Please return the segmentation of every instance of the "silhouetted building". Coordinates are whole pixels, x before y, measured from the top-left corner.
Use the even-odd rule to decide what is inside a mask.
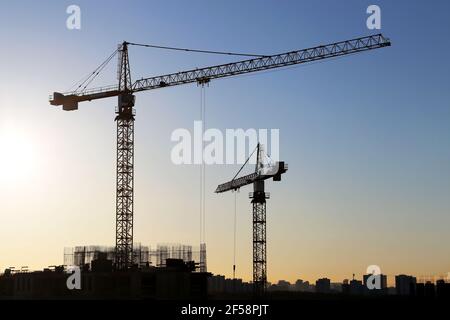
[[[304,287],[304,281],[300,279],[296,280],[296,281],[294,285],[294,291],[304,291],[302,290]]]
[[[434,298],[435,296],[435,285],[431,281],[427,281],[424,286],[424,293],[425,297],[430,298]]]
[[[284,280],[280,280],[276,283],[278,284],[273,284],[269,286],[268,287],[268,291],[282,291],[284,292],[293,290],[295,287],[289,282]]]
[[[436,288],[434,284],[430,281],[428,281],[424,283],[417,283],[416,286],[416,296],[422,298],[434,298],[436,295]]]
[[[226,276],[220,275],[213,275],[208,278],[208,293],[212,295],[229,294],[233,294],[252,293],[252,283],[245,282],[241,279],[228,279],[224,277]]]
[[[67,281],[70,275],[63,266],[57,267],[53,270],[49,269],[35,272],[20,272],[16,273],[6,272],[0,278],[0,297],[16,299],[139,299],[170,299],[207,298],[207,281],[208,273],[193,272],[196,264],[187,263],[179,259],[167,259],[166,267],[152,267],[134,268],[127,271],[113,272],[112,267],[112,261],[101,256],[97,259],[92,261],[90,270],[84,270],[80,272],[80,279],[81,289],[68,290]]]
[[[349,293],[352,295],[362,295],[364,292],[364,287],[362,283],[362,281],[353,279],[353,280],[350,281],[349,288]]]
[[[326,278],[321,278],[316,281],[316,286],[315,284],[316,292],[319,293],[330,293],[330,279]]]
[[[349,281],[348,279],[344,279],[342,285],[342,293],[345,294],[350,294],[350,286]]]
[[[396,289],[395,287],[388,287],[387,290],[387,295],[392,295],[390,296],[395,295],[397,294]]]
[[[438,298],[450,298],[450,283],[446,283],[445,280],[438,280],[436,283],[436,294]]]
[[[112,260],[108,260],[107,257],[106,253],[100,253],[98,257],[98,259],[92,261],[91,264],[91,271],[94,272],[112,272],[113,270],[113,262]]]
[[[208,280],[208,292],[213,293],[221,293],[225,292],[225,276],[221,275],[212,275]]]
[[[416,297],[421,297],[421,298],[425,297],[425,284],[423,283],[417,283],[415,287],[415,290],[414,295],[418,296]],[[413,295],[412,293],[411,295]]]
[[[291,285],[291,290],[298,292],[314,292],[315,290],[314,286],[311,286],[309,282],[308,281],[304,281],[300,279],[296,280],[295,284]]]
[[[342,293],[342,283],[331,283],[330,286],[330,291],[336,293]]]
[[[395,276],[395,283],[396,291],[397,295],[407,296],[411,296],[416,295],[416,283],[417,281],[415,277],[406,275],[399,275]]]
[[[277,289],[280,291],[288,291],[290,290],[290,286],[291,286],[290,282],[283,280],[279,280],[277,284]]]

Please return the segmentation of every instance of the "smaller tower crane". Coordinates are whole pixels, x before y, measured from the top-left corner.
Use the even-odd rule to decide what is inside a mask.
[[[280,161],[269,164],[264,164],[263,160],[265,155],[262,144],[258,143],[256,148],[257,156],[255,172],[238,178],[236,178],[253,155],[250,156],[232,180],[223,184],[219,185],[215,191],[217,193],[221,193],[232,190],[235,191],[246,185],[253,184],[253,191],[249,195],[252,205],[253,229],[253,290],[256,297],[260,297],[264,295],[267,284],[267,257],[266,253],[267,249],[266,242],[266,199],[270,199],[270,194],[265,192],[265,180],[273,178],[273,181],[281,181],[281,175],[285,173],[288,169],[287,163]]]

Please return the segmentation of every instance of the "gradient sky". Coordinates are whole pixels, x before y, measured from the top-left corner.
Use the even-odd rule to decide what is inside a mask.
[[[63,263],[63,247],[92,244],[113,245],[115,233],[115,148],[114,99],[81,104],[78,111],[69,113],[48,105],[48,95],[54,91],[65,91],[100,64],[123,40],[164,45],[270,54],[348,39],[373,33],[365,27],[367,5],[378,4],[382,11],[382,32],[392,40],[392,47],[320,63],[277,71],[213,81],[207,90],[207,126],[217,128],[280,128],[281,158],[290,164],[282,183],[267,183],[271,198],[268,203],[268,281],[304,279],[311,281],[326,275],[336,282],[364,273],[368,265],[377,264],[385,274],[442,275],[450,271],[450,153],[449,26],[450,3],[445,1],[301,1],[12,1],[0,3],[1,74],[0,87],[0,268],[27,266],[33,269]],[[199,166],[174,166],[170,160],[172,130],[179,128],[192,129],[194,120],[199,120],[200,90],[195,84],[137,94],[135,204],[135,240],[144,244],[171,242],[199,245]],[[233,194],[213,194],[216,185],[233,177],[239,165],[207,166],[207,228],[208,266],[210,271],[231,276],[233,260]],[[133,79],[236,60],[228,57],[170,52],[132,47],[129,52]],[[251,280],[251,217],[247,186],[238,196],[237,276]],[[78,4],[82,11],[82,28],[78,32],[65,29],[66,9],[69,4]],[[115,60],[95,85],[115,84]]]

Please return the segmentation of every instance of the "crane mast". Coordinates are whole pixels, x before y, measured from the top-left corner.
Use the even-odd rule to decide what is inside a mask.
[[[271,196],[265,192],[265,184],[263,179],[253,182],[254,190],[250,195],[252,206],[253,244],[253,289],[255,297],[260,297],[264,295],[267,285],[267,254],[266,231],[266,200]]]
[[[118,85],[64,93],[54,92],[50,99],[50,105],[60,106],[67,111],[77,110],[80,102],[89,101],[113,97],[118,97],[118,105],[116,110],[117,138],[116,201],[116,258],[115,265],[118,270],[130,269],[133,259],[134,161],[134,144],[135,98],[134,93],[144,91],[192,83],[206,83],[213,79],[228,77],[322,60],[390,46],[390,41],[381,34],[372,35],[310,48],[218,65],[146,78],[132,82],[130,72],[130,66],[128,54],[128,47],[133,43],[123,42],[119,47]],[[262,231],[258,233],[264,237],[264,246],[261,238],[253,239],[257,243],[261,243],[261,248],[256,250],[263,255],[255,259],[265,264],[265,229],[261,229],[265,222],[265,200],[267,196],[264,190],[264,179],[259,175],[260,179],[254,182],[255,190],[253,194],[255,228]],[[255,271],[261,281],[265,281],[265,270],[259,269]],[[244,183],[255,176],[238,179],[229,183],[233,184],[239,181]]]
[[[116,164],[116,235],[115,258],[115,265],[116,269],[121,270],[127,269],[132,265],[133,259],[133,223],[134,201],[134,129],[135,113],[134,106],[135,98],[131,91],[131,79],[127,44],[123,43],[119,48],[119,62],[118,75],[119,85],[118,106],[116,110],[117,135]]]

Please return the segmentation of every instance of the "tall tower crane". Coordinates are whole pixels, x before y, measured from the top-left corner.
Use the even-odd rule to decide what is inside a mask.
[[[206,84],[211,80],[271,69],[306,63],[390,46],[390,41],[381,34],[372,35],[310,48],[278,54],[254,58],[246,60],[163,75],[141,79],[133,82],[131,79],[128,46],[138,44],[123,42],[119,47],[118,85],[64,93],[54,92],[50,99],[50,105],[60,106],[67,111],[77,110],[80,102],[89,101],[113,97],[118,97],[118,103],[115,120],[117,124],[117,159],[116,182],[116,256],[115,267],[121,270],[129,268],[132,264],[133,242],[133,235],[134,157],[134,149],[135,93],[150,90],[192,83]]]
[[[263,147],[258,143],[256,148],[257,154],[256,167],[254,172],[248,175],[236,178],[239,173],[250,159],[249,157],[244,165],[232,180],[223,184],[219,185],[215,191],[217,193],[221,193],[229,191],[236,191],[245,185],[253,184],[253,192],[249,195],[252,200],[253,238],[253,288],[255,296],[259,297],[263,295],[266,289],[267,277],[266,232],[266,200],[271,196],[265,192],[265,180],[273,178],[274,181],[281,181],[281,175],[288,171],[288,166],[282,161],[267,165],[263,164],[264,154]]]

